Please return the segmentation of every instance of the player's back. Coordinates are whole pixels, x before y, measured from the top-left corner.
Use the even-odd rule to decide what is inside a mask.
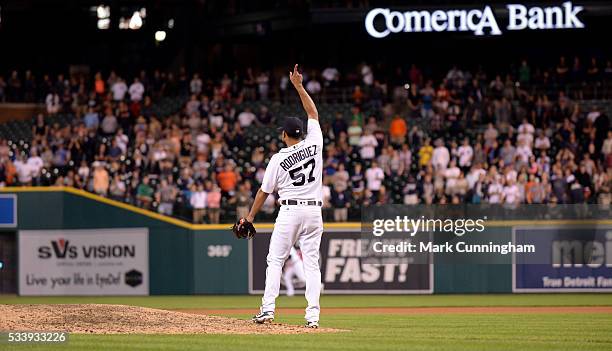
[[[311,200],[322,201],[323,142],[323,138],[320,126],[318,121],[314,119],[308,119],[308,125],[307,134],[305,139],[292,146],[281,149],[278,153],[273,156],[267,168],[262,187],[265,192],[277,190],[279,195],[279,200]]]

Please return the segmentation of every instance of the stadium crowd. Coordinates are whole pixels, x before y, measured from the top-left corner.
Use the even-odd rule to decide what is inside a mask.
[[[556,203],[608,203],[612,202],[612,133],[607,112],[596,108],[584,111],[582,102],[612,86],[612,64],[609,59],[603,66],[594,58],[584,67],[578,57],[570,64],[562,57],[559,62],[543,69],[533,67],[525,60],[505,74],[490,75],[481,69],[465,70],[455,66],[439,77],[423,73],[416,65],[390,72],[362,63],[358,69],[342,71],[334,67],[305,71],[305,88],[314,96],[315,102],[349,107],[321,117],[326,143],[324,158],[324,207],[328,216],[339,222],[357,218],[361,206],[394,203],[415,204],[476,203],[525,204]],[[217,223],[246,215],[261,181],[268,158],[282,147],[273,128],[285,116],[273,114],[273,104],[297,104],[284,70],[281,74],[249,69],[213,79],[194,73],[142,72],[129,79],[113,72],[109,74],[44,76],[38,81],[30,71],[0,76],[0,101],[44,102],[46,111],[32,119],[31,141],[0,140],[0,186],[55,185],[75,187],[165,214],[191,219],[195,223]],[[173,113],[157,115],[156,105],[164,98],[182,99],[182,109]],[[263,128],[273,134],[265,142],[254,144],[248,135]],[[49,117],[60,114],[71,115],[70,124],[48,123]],[[270,196],[263,210],[269,215],[274,213],[276,197]],[[245,156],[247,163],[237,161]]]

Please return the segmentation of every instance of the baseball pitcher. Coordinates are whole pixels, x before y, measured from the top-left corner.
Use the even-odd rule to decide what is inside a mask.
[[[305,139],[303,125],[298,117],[286,117],[281,130],[283,143],[287,146],[274,155],[267,166],[261,187],[258,191],[248,216],[237,223],[235,227],[247,229],[246,237],[252,236],[255,232],[252,222],[269,194],[278,190],[280,209],[271,238],[267,260],[265,291],[259,313],[252,318],[257,324],[274,321],[275,301],[279,294],[282,268],[294,244],[298,242],[302,252],[303,264],[306,283],[305,295],[308,303],[305,314],[306,327],[318,329],[320,308],[319,303],[321,287],[321,276],[319,264],[319,251],[323,226],[321,209],[322,203],[322,158],[323,138],[318,119],[318,114],[315,104],[302,85],[303,78],[296,64],[289,74],[290,80],[297,91],[308,117],[307,131]]]

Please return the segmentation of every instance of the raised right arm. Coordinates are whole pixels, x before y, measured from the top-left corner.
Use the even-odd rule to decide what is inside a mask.
[[[314,102],[307,92],[303,86],[302,82],[303,78],[302,74],[297,71],[298,65],[296,64],[293,71],[289,73],[290,80],[297,91],[300,97],[303,107],[306,112],[309,119],[313,119],[318,120],[318,112]]]

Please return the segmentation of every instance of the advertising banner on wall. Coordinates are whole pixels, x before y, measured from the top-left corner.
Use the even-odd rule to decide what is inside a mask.
[[[357,231],[326,231],[321,238],[320,255],[321,277],[325,294],[433,294],[433,265],[432,261],[417,264],[413,264],[406,258],[397,257],[387,258],[380,258],[364,257],[360,251],[363,246],[361,233]],[[249,292],[253,294],[262,294],[265,288],[266,262],[271,233],[258,233],[257,237],[249,241]],[[304,283],[292,276],[297,293],[303,292]],[[281,294],[286,293],[284,279],[281,279]],[[288,266],[294,263],[287,263],[284,268],[286,273]]]
[[[537,261],[531,256],[519,253],[514,253],[513,264],[513,292],[522,292],[612,292],[612,227],[600,225],[593,226],[519,227],[514,228],[513,239],[516,244],[527,242],[535,245],[540,257],[546,257],[548,262]]]
[[[504,12],[507,21],[505,24],[500,20],[491,6],[468,8],[456,8],[429,10],[423,9],[413,9],[406,11],[387,8],[372,8],[365,17],[365,28],[368,34],[375,38],[383,38],[396,33],[443,32],[471,32],[475,35],[479,36],[487,34],[492,35],[501,35],[506,31],[577,29],[586,28],[582,16],[584,7],[573,3],[570,0],[550,6],[529,6],[513,3],[498,9],[498,12]]]
[[[148,228],[125,229],[59,230],[23,230],[18,232],[19,262],[19,295],[149,295]]]
[[[13,228],[17,226],[17,196],[14,194],[0,194],[0,227],[4,227]]]

